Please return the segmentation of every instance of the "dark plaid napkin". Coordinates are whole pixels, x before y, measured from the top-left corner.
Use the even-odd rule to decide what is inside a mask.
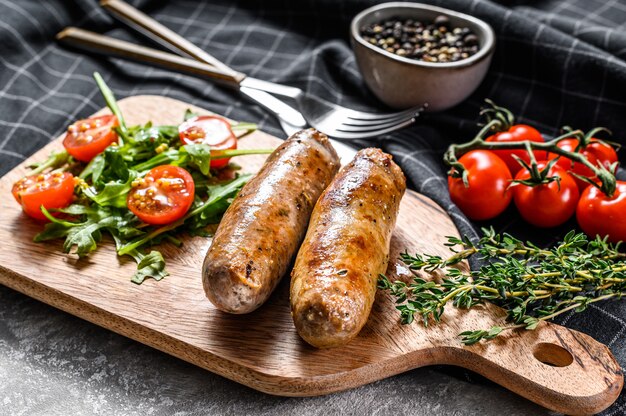
[[[623,142],[626,129],[626,0],[522,0],[516,1],[442,0],[429,2],[468,13],[488,21],[497,33],[497,47],[491,68],[481,87],[465,102],[448,112],[425,116],[417,125],[372,143],[390,151],[407,174],[412,188],[434,199],[449,212],[461,232],[473,237],[481,224],[471,223],[451,202],[447,193],[445,170],[441,162],[442,151],[453,141],[465,141],[476,133],[477,112],[485,96],[514,111],[520,122],[533,124],[549,137],[557,133],[560,126],[568,124],[584,130],[604,125],[615,132],[614,141]],[[123,61],[83,55],[61,48],[52,39],[63,26],[72,25],[134,41],[145,41],[121,29],[98,7],[96,0],[44,0],[16,1],[0,0],[0,127],[0,176],[61,133],[72,120],[90,115],[104,105],[90,74],[98,70],[120,98],[140,94],[158,94],[184,100],[235,119],[259,123],[262,129],[282,138],[283,134],[276,120],[235,93],[192,78]],[[376,2],[363,0],[275,1],[160,1],[136,0],[132,3],[234,68],[258,78],[290,84],[350,107],[385,110],[363,84],[348,43],[348,23],[356,13]],[[626,302],[594,305],[584,314],[564,316],[559,323],[587,333],[610,347],[624,368],[626,364]],[[572,222],[556,230],[534,229],[523,223],[512,209],[493,221],[497,229],[544,243],[553,242],[565,231],[576,225]],[[626,412],[625,394],[604,414],[621,415]]]

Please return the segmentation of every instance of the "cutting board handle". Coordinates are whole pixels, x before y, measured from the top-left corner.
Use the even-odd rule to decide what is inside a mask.
[[[624,379],[622,370],[609,349],[588,335],[554,324],[542,322],[535,331],[523,330],[509,331],[490,341],[481,343],[468,347],[453,348],[448,354],[447,364],[454,364],[470,369],[527,398],[548,408],[567,414],[593,414],[605,409],[616,400],[622,390]]]

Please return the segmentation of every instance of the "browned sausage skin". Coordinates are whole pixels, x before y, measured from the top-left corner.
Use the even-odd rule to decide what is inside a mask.
[[[359,151],[353,160],[341,170],[319,199],[313,211],[305,239],[298,253],[292,275],[290,295],[292,314],[296,328],[303,339],[313,346],[321,348],[344,345],[356,336],[367,321],[375,297],[378,275],[385,272],[389,258],[390,242],[402,196],[405,190],[405,178],[399,167],[392,161],[392,157],[377,149],[370,148]]]
[[[203,268],[203,284],[207,297],[217,308],[226,312],[240,314],[253,311],[266,301],[289,266],[304,236],[311,212],[319,196],[335,175],[339,167],[339,158],[325,135],[313,129],[298,132],[288,139],[271,154],[257,175],[246,184],[223,216],[204,261]]]

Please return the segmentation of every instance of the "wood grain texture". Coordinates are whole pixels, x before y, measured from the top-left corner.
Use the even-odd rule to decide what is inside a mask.
[[[424,365],[451,364],[468,368],[545,407],[568,414],[589,414],[605,409],[618,397],[623,385],[622,371],[607,347],[586,335],[554,324],[542,323],[537,330],[508,332],[492,341],[467,347],[460,343],[457,334],[465,330],[482,329],[502,323],[505,313],[500,309],[490,304],[467,311],[448,307],[440,325],[425,328],[420,324],[400,326],[391,297],[384,293],[378,293],[370,319],[357,338],[343,349],[315,350],[298,337],[289,312],[288,281],[284,279],[267,304],[251,315],[239,316],[224,314],[212,307],[203,293],[200,268],[211,239],[183,237],[184,245],[179,249],[164,243],[161,247],[172,275],[159,282],[149,280],[139,286],[129,282],[136,266],[132,260],[116,257],[112,242],[102,244],[94,254],[84,259],[61,253],[62,241],[38,245],[31,240],[42,226],[25,217],[9,193],[12,183],[25,174],[30,163],[44,159],[52,149],[62,147],[58,139],[0,179],[0,242],[0,283],[77,316],[231,379],[267,393],[289,396],[321,395],[355,387]],[[405,250],[446,255],[445,236],[458,234],[448,215],[430,199],[408,191],[403,200],[394,238],[388,274],[393,278],[407,279],[411,273],[397,259],[398,253]],[[151,120],[158,124],[180,123],[185,108],[193,107],[179,101],[155,96],[136,96],[119,102],[129,125]],[[256,132],[240,140],[240,148],[277,146],[280,140],[261,132]],[[234,159],[247,171],[254,172],[262,165],[265,155]]]

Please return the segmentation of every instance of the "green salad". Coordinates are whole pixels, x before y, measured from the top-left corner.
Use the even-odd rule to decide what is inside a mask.
[[[132,282],[139,284],[149,277],[159,280],[168,275],[164,258],[156,246],[165,241],[180,246],[182,233],[194,236],[209,236],[236,195],[252,175],[238,173],[239,167],[228,162],[230,157],[243,155],[272,153],[273,149],[237,149],[238,138],[253,131],[257,126],[249,123],[232,123],[218,115],[198,116],[188,110],[181,118],[181,125],[146,125],[127,126],[113,94],[97,72],[94,76],[111,114],[77,121],[70,126],[63,141],[64,150],[53,152],[46,161],[33,165],[30,174],[14,183],[12,193],[27,215],[45,223],[43,230],[33,238],[37,242],[64,239],[63,249],[65,253],[73,252],[82,257],[94,252],[106,233],[114,240],[118,256],[128,255],[137,262],[137,270],[131,278]]]

